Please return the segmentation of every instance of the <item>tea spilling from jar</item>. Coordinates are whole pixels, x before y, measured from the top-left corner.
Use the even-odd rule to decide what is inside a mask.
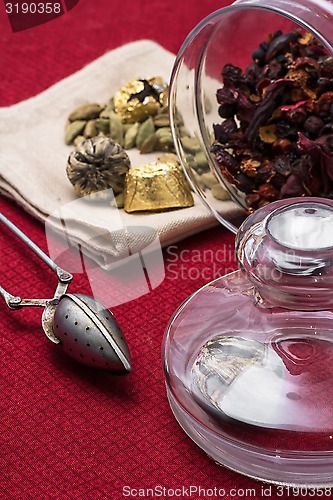
[[[333,58],[313,35],[299,28],[287,33],[277,31],[262,42],[252,55],[252,60],[244,71],[231,63],[225,64],[222,69],[223,86],[216,91],[219,115],[223,122],[213,124],[215,140],[210,149],[224,178],[238,192],[244,193],[246,205],[250,212],[275,200],[297,196],[318,196],[333,199]]]

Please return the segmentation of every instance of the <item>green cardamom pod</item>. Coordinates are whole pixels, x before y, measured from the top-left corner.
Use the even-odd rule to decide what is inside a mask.
[[[190,137],[184,136],[181,141],[184,150],[190,153],[195,154],[201,151],[201,146],[198,140],[194,137]]]
[[[183,126],[179,127],[180,138],[181,137],[186,137],[184,136],[190,137],[191,135],[187,128],[184,126]]]
[[[173,153],[163,153],[162,155],[158,157],[158,162],[160,162],[165,163],[163,162],[170,163],[178,164],[180,163],[177,155]]]
[[[171,137],[171,131],[170,127],[161,127],[156,130],[156,134],[159,139],[163,138],[164,137]]]
[[[207,167],[208,165],[207,159],[205,153],[203,151],[197,152],[194,157],[194,160],[197,166],[198,167],[203,169]]]
[[[215,184],[211,187],[211,191],[214,197],[219,200],[224,201],[229,200],[230,198],[230,196],[227,190],[226,190],[218,183],[216,184]]]
[[[190,154],[186,154],[185,157],[186,162],[190,167],[192,169],[196,170],[197,166],[194,160],[194,156]]]
[[[155,126],[159,128],[162,127],[169,127],[170,125],[170,120],[168,115],[166,114],[158,114],[153,118],[154,124]]]
[[[141,123],[137,122],[133,124],[130,124],[128,128],[124,127],[126,131],[125,130],[124,144],[124,148],[126,149],[130,149],[134,147],[136,143],[136,139],[140,125],[140,124]]]
[[[109,104],[103,108],[99,115],[100,119],[101,118],[109,119],[111,111],[112,112],[114,112],[114,106],[111,104]]]
[[[193,168],[191,171],[191,176],[192,182],[194,178],[194,180],[196,185],[203,191],[207,190],[206,189],[206,186],[204,182],[202,180],[202,175],[199,175]]]
[[[174,151],[174,146],[170,128],[168,127],[163,127],[156,130],[156,135],[158,138],[158,144],[155,148],[162,151]]]
[[[123,147],[124,145],[124,131],[121,118],[113,111],[110,111],[109,117],[110,137],[117,143],[121,146]]]
[[[202,181],[205,185],[206,187],[210,189],[217,183],[217,179],[216,178],[212,172],[206,172],[208,173],[203,173],[201,176]]]
[[[85,138],[90,138],[96,136],[98,133],[98,131],[95,124],[96,120],[89,120],[86,124],[84,129],[83,134]]]
[[[108,135],[110,132],[110,126],[109,119],[103,118],[97,118],[95,122],[96,129],[100,132],[105,133],[103,134]]]
[[[99,104],[93,103],[89,103],[84,105],[83,105],[78,108],[72,112],[69,116],[69,120],[71,121],[84,120],[88,120],[93,119],[98,117],[102,109],[102,108]]]
[[[154,132],[148,136],[143,142],[140,147],[140,153],[143,154],[147,154],[153,152],[158,141],[158,139],[155,132]]]
[[[82,120],[78,120],[71,122],[66,126],[65,131],[65,144],[70,145],[76,137],[82,133],[85,127],[86,123],[86,121]]]
[[[173,149],[173,140],[171,135],[169,136],[162,136],[161,139],[160,137],[158,142],[160,147],[163,149],[161,150],[168,150]]]
[[[146,138],[155,131],[155,128],[154,123],[152,117],[150,117],[142,123],[139,128],[136,139],[136,146],[139,150],[143,143]]]
[[[73,141],[73,143],[75,146],[86,140],[86,138],[82,135],[78,135],[78,137],[77,135]]]

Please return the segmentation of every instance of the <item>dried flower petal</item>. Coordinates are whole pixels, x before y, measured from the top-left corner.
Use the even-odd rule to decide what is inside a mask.
[[[273,124],[272,125],[268,125],[260,127],[259,130],[259,136],[261,140],[265,143],[270,143],[268,144],[274,143],[277,139],[276,130],[276,126],[277,125]]]
[[[290,175],[287,180],[285,184],[281,188],[279,197],[282,198],[294,197],[298,197],[302,195],[303,193],[303,187],[301,182],[299,178],[294,175]]]
[[[333,158],[331,149],[333,136],[329,136],[323,137],[314,141],[307,138],[301,133],[299,133],[299,139],[298,144],[299,148],[307,154],[313,161],[316,164],[320,167],[323,178],[324,184],[326,187],[328,183],[327,177],[331,180],[333,180]]]
[[[307,100],[303,100],[294,104],[288,105],[284,105],[279,108],[282,111],[292,111],[297,109],[303,106],[307,103]]]

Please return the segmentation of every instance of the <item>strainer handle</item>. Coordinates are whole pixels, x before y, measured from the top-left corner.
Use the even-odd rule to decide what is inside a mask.
[[[0,212],[0,221],[4,224],[34,252],[57,276],[58,282],[55,293],[52,299],[24,298],[10,294],[5,288],[0,285],[0,294],[4,299],[7,305],[11,309],[19,309],[25,306],[35,306],[50,307],[56,304],[61,296],[66,293],[68,286],[72,280],[73,276],[68,272],[64,270],[59,266],[24,233],[13,223]]]
[[[59,266],[40,248],[24,233],[12,222],[0,212],[0,221],[4,224],[34,252],[53,272],[57,275],[60,282],[65,283],[70,283],[73,277],[70,273],[66,271]]]
[[[11,294],[0,285],[0,294],[4,299],[6,303],[9,308],[14,310],[19,309],[25,306],[32,306],[45,307],[50,304],[52,305],[54,299],[37,299],[33,298],[29,299],[24,299],[18,296],[15,296]]]

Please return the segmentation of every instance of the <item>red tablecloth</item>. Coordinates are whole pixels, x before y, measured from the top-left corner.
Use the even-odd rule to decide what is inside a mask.
[[[215,490],[224,498],[262,498],[262,485],[216,465],[185,435],[173,417],[166,398],[161,358],[161,339],[170,316],[186,297],[211,278],[236,268],[233,252],[234,236],[220,227],[190,238],[175,246],[180,266],[181,251],[186,250],[188,262],[183,262],[184,272],[175,277],[175,268],[168,267],[168,252],[165,253],[166,276],[162,284],[148,294],[113,310],[126,335],[133,359],[133,372],[127,377],[116,377],[75,365],[50,344],[42,332],[40,320],[40,310],[31,308],[14,312],[1,305],[0,314],[1,389],[0,406],[0,499],[117,499],[142,495],[143,489],[161,487],[155,490],[155,496],[148,490],[146,497],[156,498],[164,486],[166,493],[159,498],[172,498],[172,489],[178,497],[188,498],[190,485],[200,487],[202,492],[192,494],[191,498],[211,498]],[[227,4],[225,0],[162,2],[158,0],[80,0],[77,6],[64,15],[46,24],[13,34],[2,3],[0,10],[0,43],[1,57],[0,106],[6,106],[30,97],[70,74],[109,50],[131,41],[148,37],[176,53],[189,31],[207,14]],[[26,296],[47,296],[54,291],[55,278],[50,271],[5,229],[1,227],[1,283],[14,294]],[[46,250],[44,227],[12,202],[1,198],[0,209],[23,229]],[[196,255],[210,249],[213,257],[220,248],[225,249],[226,261],[221,263],[219,259],[198,263]],[[75,277],[71,290],[91,294],[86,277],[80,274]],[[277,490],[272,489],[271,497],[277,496]],[[214,267],[215,276],[206,271]],[[285,491],[284,498],[294,496]]]

